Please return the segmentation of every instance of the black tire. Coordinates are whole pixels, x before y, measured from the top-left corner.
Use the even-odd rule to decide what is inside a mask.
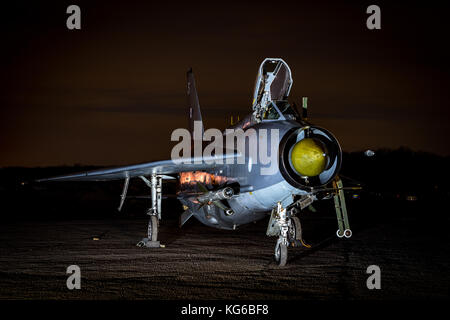
[[[289,232],[289,238],[290,242],[294,242],[292,241],[297,240],[301,241],[302,239],[302,230],[300,220],[298,217],[291,217],[292,228]]]
[[[287,246],[283,243],[277,243],[275,250],[275,260],[278,264],[280,266],[285,266],[287,261]]]
[[[157,241],[158,237],[159,222],[157,217],[155,216],[151,216],[149,220],[148,227],[148,240],[151,241]]]

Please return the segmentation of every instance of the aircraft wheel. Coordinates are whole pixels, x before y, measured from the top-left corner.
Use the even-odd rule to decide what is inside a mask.
[[[158,236],[158,232],[159,222],[157,217],[153,215],[150,218],[148,225],[148,240],[151,241],[157,241]]]
[[[275,248],[275,260],[278,264],[280,266],[285,266],[287,261],[287,247],[284,243],[280,242],[277,242],[277,244]]]
[[[292,225],[289,231],[289,238],[290,242],[294,242],[296,240],[302,240],[302,230],[300,220],[298,217],[291,217],[291,223]]]

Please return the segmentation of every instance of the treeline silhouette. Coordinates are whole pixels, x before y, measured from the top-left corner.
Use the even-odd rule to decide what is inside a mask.
[[[73,165],[69,166],[28,168],[18,167],[0,168],[0,200],[1,216],[3,220],[35,219],[114,218],[125,218],[144,217],[150,202],[150,199],[128,198],[121,213],[117,211],[124,181],[96,182],[55,182],[35,183],[36,179],[89,170],[99,168],[94,166]],[[359,209],[370,207],[372,212],[388,206],[400,211],[406,205],[409,211],[414,210],[419,211],[431,204],[434,212],[450,198],[449,180],[450,176],[450,158],[423,152],[414,152],[406,147],[394,150],[384,149],[376,150],[374,156],[368,157],[362,152],[344,153],[341,171],[345,186],[363,185],[363,191],[347,191],[349,207],[354,206]],[[181,205],[173,197],[163,201],[163,210],[166,218],[176,218],[182,210]],[[150,189],[139,179],[131,179],[128,196],[150,196]],[[164,183],[164,194],[174,194],[177,187],[176,183]]]
[[[450,194],[449,182],[450,178],[450,157],[446,157],[424,152],[415,152],[407,148],[400,148],[395,150],[385,149],[377,150],[373,157],[366,157],[363,152],[344,153],[341,174],[352,178],[362,183],[365,187],[366,191],[377,193],[381,196],[394,196],[411,195],[419,198],[440,197],[448,197]]]

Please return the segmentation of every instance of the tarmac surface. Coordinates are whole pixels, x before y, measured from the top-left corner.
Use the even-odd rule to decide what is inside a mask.
[[[139,219],[82,220],[47,222],[11,222],[0,225],[0,299],[232,299],[379,300],[424,299],[448,299],[448,289],[450,285],[447,220],[430,231],[434,238],[423,235],[420,217],[390,219],[377,222],[366,221],[354,223],[352,239],[339,239],[335,236],[336,224],[333,214],[317,215],[311,213],[302,218],[305,240],[313,245],[312,249],[302,248],[289,249],[288,265],[280,268],[273,261],[274,238],[265,237],[266,219],[234,231],[225,231],[209,228],[191,220],[180,230],[175,220],[161,221],[160,239],[165,248],[140,248],[135,245],[145,235],[147,220]],[[81,269],[81,290],[67,290],[66,267],[77,264]],[[369,290],[365,284],[369,275],[365,272],[369,265],[378,265],[381,269],[381,290]]]

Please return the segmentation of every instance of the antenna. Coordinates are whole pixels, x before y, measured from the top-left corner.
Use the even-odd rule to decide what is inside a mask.
[[[302,117],[305,121],[306,120],[308,119],[307,110],[307,105],[308,97],[302,97]]]

